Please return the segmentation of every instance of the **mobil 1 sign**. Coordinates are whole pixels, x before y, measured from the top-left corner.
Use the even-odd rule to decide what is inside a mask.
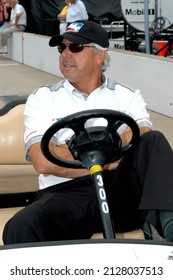
[[[149,27],[152,28],[153,22],[158,21],[158,23],[162,23],[164,25],[163,28],[164,29],[168,28],[173,22],[173,12],[172,14],[173,6],[173,1],[171,0],[148,0],[148,9]],[[129,24],[138,30],[143,31],[145,30],[144,18],[145,10],[145,1],[143,0],[121,0],[121,7],[124,18]]]

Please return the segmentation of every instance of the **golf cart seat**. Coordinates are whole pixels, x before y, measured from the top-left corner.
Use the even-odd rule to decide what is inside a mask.
[[[24,129],[24,117],[23,113],[25,104],[17,104],[17,105],[8,110],[6,113],[0,116],[0,129],[1,133],[0,142],[0,245],[2,245],[2,233],[4,226],[9,219],[18,211],[30,203],[31,203],[36,191],[38,190],[38,175],[32,165],[25,160],[24,153],[24,143],[23,139]],[[131,232],[125,233],[116,234],[116,238],[140,239],[144,239],[143,231],[140,229]],[[98,233],[93,235],[93,239],[99,238],[103,238],[102,234]]]
[[[2,233],[5,223],[18,211],[23,207],[31,202],[34,196],[35,192],[38,188],[38,174],[30,163],[25,160],[24,153],[24,143],[23,139],[24,127],[24,119],[23,114],[24,106],[23,97],[20,104],[19,100],[14,103],[10,101],[10,105],[7,104],[2,108],[1,113],[3,112],[0,117],[0,129],[1,133],[0,142],[0,245],[2,245]]]

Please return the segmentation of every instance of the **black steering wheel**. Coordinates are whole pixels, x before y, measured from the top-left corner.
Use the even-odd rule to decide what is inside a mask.
[[[83,111],[69,115],[63,118],[52,125],[45,133],[42,138],[41,144],[41,148],[44,155],[48,160],[57,165],[69,168],[85,168],[89,169],[92,165],[97,164],[102,165],[113,162],[121,157],[136,145],[139,139],[139,128],[134,119],[123,113],[117,111],[104,109],[96,109],[90,110]],[[64,128],[69,128],[74,131],[74,135],[66,142],[75,160],[71,161],[58,157],[52,154],[49,149],[49,143],[54,134]],[[122,142],[118,130],[124,124],[131,128],[132,136],[128,143],[124,144]],[[87,127],[86,124],[89,119],[104,118],[107,122],[107,126],[97,126]]]

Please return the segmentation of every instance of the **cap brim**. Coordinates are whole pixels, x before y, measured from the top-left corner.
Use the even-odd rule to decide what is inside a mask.
[[[56,35],[51,38],[49,42],[49,46],[53,47],[57,46],[61,43],[64,38],[76,44],[85,44],[90,42],[89,40],[79,36],[75,33],[69,32],[69,33],[67,32],[61,35]]]

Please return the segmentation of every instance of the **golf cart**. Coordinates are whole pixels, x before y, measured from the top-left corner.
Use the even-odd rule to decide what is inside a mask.
[[[116,235],[111,218],[104,183],[102,177],[102,165],[112,162],[127,154],[138,143],[139,137],[139,128],[133,119],[120,112],[101,109],[103,110],[90,110],[73,114],[65,117],[51,126],[45,133],[42,139],[41,145],[43,153],[47,159],[54,163],[69,168],[87,168],[90,172],[97,196],[100,212],[102,218],[104,239],[75,240],[48,242],[42,242],[27,244],[6,245],[0,248],[0,260],[3,265],[0,271],[0,275],[5,276],[8,270],[8,275],[37,275],[37,279],[47,279],[45,275],[51,275],[52,279],[56,279],[57,275],[66,275],[66,279],[76,279],[76,276],[87,276],[86,279],[105,279],[106,275],[108,279],[113,275],[126,279],[131,275],[131,279],[142,278],[152,279],[155,275],[159,276],[159,279],[170,280],[171,266],[171,260],[173,260],[173,254],[172,243],[151,240],[123,239],[116,239]],[[67,144],[75,160],[71,162],[53,155],[49,149],[49,143],[53,135],[61,129],[70,129],[74,132],[72,137],[68,140]],[[123,144],[119,135],[119,132],[124,125],[130,127],[133,135],[127,144]],[[88,120],[95,119],[102,118],[106,120],[107,126],[86,127]]]

